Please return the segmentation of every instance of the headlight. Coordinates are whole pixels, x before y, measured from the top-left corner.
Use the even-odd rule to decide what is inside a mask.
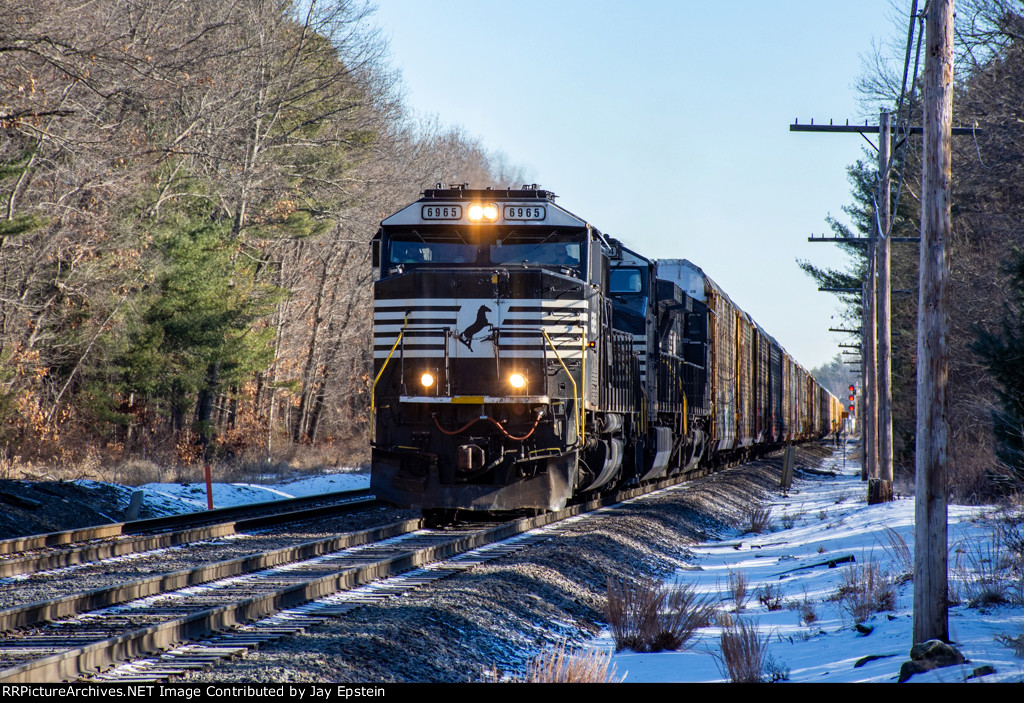
[[[423,373],[420,378],[420,382],[423,387],[428,388],[432,387],[435,383],[435,379],[433,375],[429,373]]]
[[[523,374],[519,373],[512,373],[509,378],[509,382],[512,387],[516,389],[522,389],[526,384],[526,378]]]
[[[496,205],[492,204],[478,204],[471,204],[467,210],[467,216],[470,222],[495,222],[498,218],[498,209]]]

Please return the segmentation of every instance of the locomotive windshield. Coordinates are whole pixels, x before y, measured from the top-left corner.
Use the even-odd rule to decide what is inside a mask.
[[[611,269],[609,273],[609,294],[617,304],[638,315],[645,315],[648,302],[647,291],[647,270],[643,268],[622,266]]]
[[[473,243],[457,232],[424,235],[420,233],[394,234],[389,237],[387,260],[390,266],[444,265],[491,266],[529,265],[550,266],[575,270],[581,265],[581,248],[580,235],[571,233],[523,234],[512,232],[490,242]]]
[[[412,241],[404,241],[400,239],[391,239],[390,260],[392,264],[457,264],[476,263],[478,258],[478,247],[474,244],[416,240]]]
[[[643,272],[637,268],[615,268],[610,271],[610,290],[612,293],[627,294],[638,294],[642,293],[644,289],[643,282]]]
[[[490,258],[492,264],[546,264],[570,267],[577,267],[580,262],[580,244],[578,240],[557,239],[552,236],[541,241],[523,243],[519,238],[505,244],[501,240],[490,246]]]

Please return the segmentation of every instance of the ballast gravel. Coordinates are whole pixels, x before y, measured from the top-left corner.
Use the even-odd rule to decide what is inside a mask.
[[[166,548],[20,576],[0,578],[0,609],[6,609],[94,589],[104,588],[165,573],[196,568],[200,566],[332,537],[342,532],[352,532],[419,517],[418,511],[375,507],[355,510],[333,518],[318,518],[250,533],[243,532],[202,542]]]
[[[579,523],[551,540],[395,597],[329,620],[301,635],[288,637],[207,671],[189,674],[185,681],[228,682],[336,682],[389,683],[418,682],[474,682],[517,679],[537,653],[555,644],[578,644],[602,631],[607,579],[664,577],[689,564],[687,545],[740,533],[744,510],[777,494],[782,462],[781,454],[690,482],[686,487]],[[813,469],[832,448],[814,445],[797,449],[796,467]]]

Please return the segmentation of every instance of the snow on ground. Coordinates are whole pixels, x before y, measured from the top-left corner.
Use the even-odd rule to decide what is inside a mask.
[[[289,479],[276,482],[271,479],[264,484],[242,483],[212,483],[213,501],[214,508],[219,508],[341,491],[365,489],[369,487],[369,474],[366,467],[358,468],[336,468],[334,472],[316,476]],[[151,483],[135,488],[125,488],[123,499],[126,507],[133,491],[140,490],[144,493],[143,504],[156,514],[165,515],[185,513],[207,509],[206,482],[191,483]]]
[[[769,641],[768,652],[777,674],[786,674],[792,682],[895,682],[911,648],[913,583],[909,579],[897,585],[893,611],[875,613],[862,623],[870,634],[858,633],[849,608],[833,599],[851,568],[863,570],[871,562],[889,576],[904,571],[885,529],[890,527],[912,550],[914,509],[913,497],[875,506],[866,505],[866,485],[860,481],[857,461],[840,453],[820,467],[841,473],[836,478],[797,478],[791,491],[771,504],[771,531],[760,534],[747,533],[719,542],[705,543],[692,547],[694,568],[680,571],[668,583],[688,584],[720,601],[720,609],[736,611],[729,585],[730,572],[745,575],[749,595],[744,607],[732,615],[754,623]],[[962,681],[983,665],[994,666],[997,673],[976,680],[1020,682],[1024,676],[1024,659],[1015,658],[1013,650],[996,642],[995,636],[1004,633],[1015,637],[1024,633],[1024,606],[996,605],[976,609],[963,604],[949,608],[949,636],[970,663],[914,676],[912,682]],[[700,630],[693,647],[686,651],[642,654],[623,651],[611,657],[617,673],[628,682],[707,682],[728,680],[719,663],[721,627],[708,627]],[[963,571],[968,565],[980,565],[986,574],[1011,555],[1005,546],[993,546],[994,508],[949,506],[950,565],[964,565],[950,578],[965,600],[980,589],[980,574]],[[767,586],[780,590],[787,607],[772,612],[758,601],[757,590]],[[1015,584],[1004,583],[1003,594],[1020,604],[1020,571]],[[855,564],[800,568],[852,555]],[[813,622],[807,623],[795,605],[806,600],[814,612]],[[609,632],[591,645],[608,652],[615,649]],[[858,660],[869,656],[881,657],[857,667]],[[955,575],[966,577],[962,584]]]

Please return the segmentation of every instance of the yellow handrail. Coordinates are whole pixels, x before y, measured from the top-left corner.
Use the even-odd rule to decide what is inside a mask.
[[[401,329],[394,345],[393,345],[380,370],[375,378],[371,388],[371,403],[370,407],[371,413],[370,442],[375,441],[375,429],[376,423],[375,410],[375,390],[378,383],[391,358],[402,339],[408,322],[408,315],[404,320],[402,329]]]
[[[566,373],[573,386],[573,393],[576,404],[575,412],[576,416],[577,436],[577,442],[582,447],[584,436],[582,413],[582,398],[578,393],[578,386],[552,342],[546,331],[542,329],[541,332],[551,348],[561,366]]]

